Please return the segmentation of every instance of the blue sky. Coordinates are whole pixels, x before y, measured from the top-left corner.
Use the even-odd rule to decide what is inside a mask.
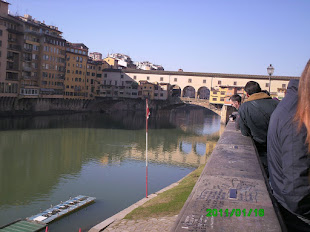
[[[289,76],[300,76],[310,56],[310,0],[151,0],[117,0],[92,0],[88,1],[74,0],[8,0],[11,4],[9,8],[11,13],[20,15],[29,14],[38,20],[43,21],[47,24],[56,26],[63,31],[64,38],[71,42],[81,42],[88,46],[90,52],[99,51],[105,56],[109,53],[123,53],[129,55],[135,61],[143,61],[147,60],[153,63],[162,65],[167,71],[175,71],[181,68],[185,71],[192,72],[207,72],[241,74],[254,74],[267,75],[266,68],[271,63],[275,68],[274,75]]]

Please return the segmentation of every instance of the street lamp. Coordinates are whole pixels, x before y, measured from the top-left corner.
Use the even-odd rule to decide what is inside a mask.
[[[269,94],[270,92],[271,78],[271,77],[272,76],[274,72],[274,68],[271,63],[270,66],[267,67],[267,72],[269,75]]]

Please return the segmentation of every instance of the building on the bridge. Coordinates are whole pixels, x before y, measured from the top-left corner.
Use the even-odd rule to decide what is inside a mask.
[[[99,96],[101,97],[118,98],[138,98],[138,83],[136,82],[127,75],[120,70],[115,70],[115,72],[111,72],[109,71],[103,70],[103,79],[100,85],[100,91]]]
[[[221,87],[213,88],[211,89],[209,102],[212,104],[224,104],[225,99],[227,90],[229,89],[224,87],[219,86]]]
[[[168,83],[151,83],[147,81],[141,81],[139,82],[138,93],[138,97],[143,99],[147,98],[151,100],[166,100],[169,98],[169,94],[170,84]]]
[[[262,89],[269,89],[269,76],[259,75],[231,74],[207,73],[182,72],[160,71],[149,70],[151,71],[139,70],[126,69],[124,70],[104,70],[105,75],[110,75],[113,73],[117,73],[121,72],[127,78],[138,83],[142,80],[154,83],[156,82],[161,83],[170,83],[170,94],[173,96],[178,96],[199,99],[208,99],[209,96],[205,97],[201,93],[205,91],[210,94],[210,90],[220,86],[224,86],[241,87],[245,86],[248,81],[252,80],[258,82]],[[271,79],[271,92],[274,92],[278,94],[278,88],[286,88],[290,79],[297,79],[300,77],[272,76]]]
[[[238,86],[224,86],[227,88],[226,95],[224,101],[224,105],[231,105],[230,97],[233,95],[237,94],[241,96],[241,99],[245,99],[246,95],[245,90],[244,92],[244,87],[242,86],[236,87]]]
[[[220,86],[215,88],[214,88],[211,90],[209,103],[212,104],[231,105],[230,98],[232,95],[239,94],[243,100],[245,97],[244,87],[240,86]]]

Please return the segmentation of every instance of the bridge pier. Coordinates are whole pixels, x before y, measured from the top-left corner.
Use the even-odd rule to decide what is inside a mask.
[[[231,106],[223,105],[221,111],[220,115],[221,117],[221,123],[225,124],[227,123],[229,119],[229,115],[233,114],[231,113],[234,112],[234,108]]]

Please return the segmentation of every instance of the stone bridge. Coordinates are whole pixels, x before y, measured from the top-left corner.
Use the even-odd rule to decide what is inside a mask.
[[[207,108],[211,110],[217,114],[221,116],[221,112],[222,108],[218,108],[208,102],[210,101],[206,99],[198,99],[186,97],[181,97],[180,100],[185,103],[187,104],[191,104],[201,106]]]
[[[212,111],[221,117],[221,123],[222,123],[226,124],[228,120],[229,115],[234,111],[234,108],[232,106],[224,105],[221,107],[217,107],[211,104],[209,104],[209,100],[205,99],[192,98],[186,97],[173,97],[169,99],[169,104],[171,105],[183,103],[187,104],[196,105],[206,108]]]

